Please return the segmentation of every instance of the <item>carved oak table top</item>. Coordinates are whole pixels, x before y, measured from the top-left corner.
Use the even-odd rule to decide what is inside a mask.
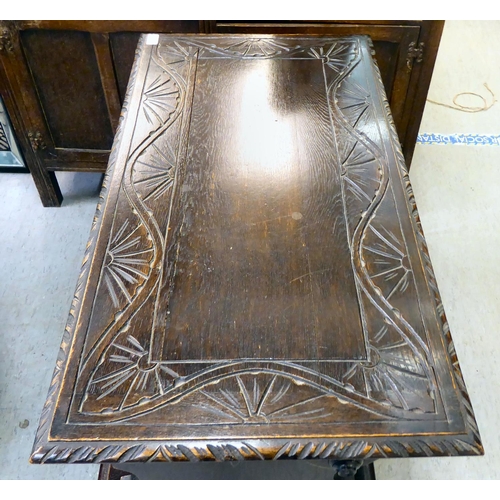
[[[349,459],[482,454],[482,445],[446,321],[406,169],[368,37],[331,38],[259,36],[146,36],[140,41],[124,107],[56,367],[31,458],[35,463],[316,458]]]

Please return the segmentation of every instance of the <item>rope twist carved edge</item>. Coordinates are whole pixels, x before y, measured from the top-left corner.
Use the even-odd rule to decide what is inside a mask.
[[[387,100],[380,71],[375,59],[373,57],[373,66],[376,76],[377,85],[383,98],[385,113],[391,138],[395,148],[395,155],[398,167],[401,173],[403,184],[407,197],[412,221],[415,228],[420,251],[423,258],[425,271],[430,289],[431,288],[438,317],[441,323],[441,330],[453,369],[453,373],[459,389],[465,413],[466,426],[477,450],[477,454],[483,454],[484,450],[481,441],[477,424],[458,359],[439,291],[428,248],[425,238],[414,194],[403,154],[388,100]],[[368,39],[372,54],[375,54],[372,42]]]
[[[285,459],[324,459],[333,458],[343,460],[403,457],[418,457],[476,455],[481,454],[476,447],[465,441],[458,439],[443,440],[423,438],[419,439],[372,441],[361,440],[347,441],[322,441],[280,440],[269,446],[264,446],[260,443],[249,441],[219,443],[191,442],[184,444],[162,444],[114,445],[100,446],[79,444],[73,448],[67,448],[65,444],[40,449],[32,456],[35,463],[89,463],[160,462],[187,461],[191,462],[208,461],[272,460]]]

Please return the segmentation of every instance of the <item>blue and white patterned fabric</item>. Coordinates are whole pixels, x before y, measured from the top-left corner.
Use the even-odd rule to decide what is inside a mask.
[[[477,145],[500,146],[500,135],[464,134],[433,134],[426,133],[422,134],[418,134],[417,143],[424,144],[439,144],[444,145],[448,144],[457,145]]]

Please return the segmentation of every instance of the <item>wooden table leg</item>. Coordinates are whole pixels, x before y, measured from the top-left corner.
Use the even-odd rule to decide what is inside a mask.
[[[345,461],[332,461],[331,464],[334,471],[334,480],[375,480],[375,475],[373,462],[367,463],[357,460],[347,460]]]

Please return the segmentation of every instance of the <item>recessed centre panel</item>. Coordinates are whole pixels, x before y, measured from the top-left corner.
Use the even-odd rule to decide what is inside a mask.
[[[178,171],[166,240],[165,259],[157,299],[152,355],[156,361],[252,359],[326,360],[365,359],[366,353],[346,229],[338,160],[336,156],[321,60],[279,59],[253,61],[218,58],[198,60],[185,164]]]

